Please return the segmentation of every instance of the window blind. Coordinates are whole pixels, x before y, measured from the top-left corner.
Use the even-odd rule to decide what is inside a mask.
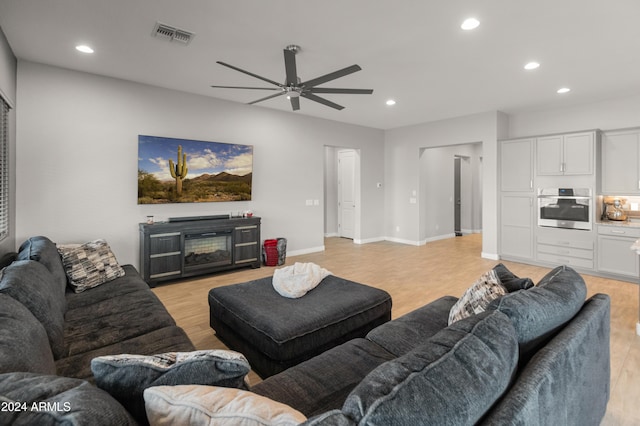
[[[0,99],[0,241],[8,236],[9,228],[9,173],[8,130],[8,124],[9,106],[1,96]]]

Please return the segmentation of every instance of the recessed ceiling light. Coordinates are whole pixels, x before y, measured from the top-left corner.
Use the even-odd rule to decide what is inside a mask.
[[[558,89],[557,92],[559,94],[569,93],[568,92],[572,89],[565,87]]]
[[[471,30],[477,28],[480,24],[479,20],[476,20],[478,19],[472,17],[467,19],[461,24],[461,28],[464,30]]]
[[[395,105],[396,103],[396,101],[392,99],[390,99],[386,101],[386,105],[391,106]]]
[[[524,67],[524,69],[528,70],[532,70],[536,69],[540,67],[540,64],[537,62],[532,61],[532,62],[527,63]]]
[[[76,45],[76,50],[77,50],[83,53],[94,53],[94,50],[90,47],[86,45],[78,45],[77,47]]]

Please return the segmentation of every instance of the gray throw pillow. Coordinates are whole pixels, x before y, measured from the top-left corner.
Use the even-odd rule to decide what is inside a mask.
[[[44,426],[77,425],[108,426],[117,425],[121,426],[138,425],[135,421],[119,403],[107,393],[80,379],[68,378],[50,375],[42,375],[31,373],[8,373],[0,375],[0,394],[3,402],[14,410],[0,410],[0,425],[33,425]]]
[[[45,374],[56,374],[56,368],[46,332],[42,325],[24,305],[6,294],[0,294],[0,373],[13,372],[29,372]]]
[[[360,382],[347,398],[342,408],[344,414],[359,424],[392,425],[413,425],[418,424],[441,425],[476,424],[484,414],[507,390],[517,366],[518,348],[515,332],[510,321],[504,314],[494,311],[486,312],[463,319],[440,331],[425,343],[399,358],[386,362],[375,369]]]
[[[0,292],[8,295],[22,303],[45,328],[55,360],[65,356],[64,333],[64,314],[66,306],[64,298],[55,287],[51,285],[52,275],[44,265],[36,261],[30,260],[25,260],[14,262],[6,268],[0,281]]]
[[[529,278],[520,278],[511,272],[504,264],[500,263],[493,268],[497,275],[501,283],[506,289],[509,293],[521,290],[525,290],[530,288],[534,286],[533,281]]]
[[[127,354],[96,357],[91,362],[91,369],[95,378],[96,385],[113,396],[139,421],[143,423],[147,422],[144,404],[143,393],[145,389],[154,386],[192,385],[208,385],[239,388],[246,387],[244,381],[250,370],[250,365],[244,356],[238,352],[223,350],[202,350],[189,352],[173,352],[148,356]]]

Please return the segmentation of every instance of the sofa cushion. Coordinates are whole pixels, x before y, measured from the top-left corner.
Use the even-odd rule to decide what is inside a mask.
[[[107,346],[103,346],[87,352],[70,356],[56,361],[56,366],[57,374],[64,376],[84,379],[93,382],[94,378],[91,371],[90,366],[91,360],[96,357],[107,355],[130,353],[146,355],[175,351],[190,351],[195,350],[195,348],[182,328],[175,326],[170,326],[147,332],[149,333],[113,343]]]
[[[501,311],[511,319],[517,334],[520,347],[521,364],[526,363],[533,353],[547,342],[549,338],[575,315],[581,308],[585,300],[587,292],[586,285],[582,277],[574,270],[567,266],[558,266],[552,270],[533,288],[508,294],[490,304],[488,309]]]
[[[395,358],[393,354],[367,339],[357,338],[335,347],[309,360],[288,369],[259,383],[251,388],[253,392],[288,405],[310,417],[324,412],[328,410],[340,408],[349,394],[362,379],[374,369],[385,362]]]
[[[98,348],[111,345],[128,339],[143,335],[159,328],[174,326],[175,322],[164,306],[154,293],[147,288],[141,289],[116,296],[118,292],[114,284],[114,297],[89,305],[68,310],[65,319],[64,330],[66,355],[70,356],[91,351]],[[91,289],[80,294],[88,295],[95,289]],[[108,283],[104,286],[112,284]]]
[[[55,425],[79,425],[106,426],[119,425],[124,426],[137,424],[134,420],[120,404],[107,393],[81,380],[49,375],[42,375],[31,373],[8,373],[0,375],[0,394],[4,403],[24,408],[20,410],[0,410],[0,425],[36,425],[40,426]]]
[[[401,425],[428,424],[476,424],[484,414],[507,390],[517,366],[518,348],[515,332],[508,317],[499,312],[492,311],[483,313],[458,321],[435,335],[429,341],[401,357],[383,364],[371,372],[353,391],[344,403],[342,411],[359,424]]]
[[[143,394],[145,389],[154,386],[195,385],[212,385],[239,388],[245,387],[244,381],[251,368],[245,357],[241,353],[225,350],[203,350],[186,352],[173,352],[151,355],[124,354],[96,357],[91,362],[91,368],[97,386],[106,391],[120,402],[138,421],[146,422]]]
[[[512,292],[525,289],[525,290],[530,288],[534,286],[533,281],[529,278],[520,278],[511,272],[504,264],[501,263],[496,265],[493,269],[496,273],[499,279],[501,284],[505,287],[508,292]]]
[[[358,424],[352,420],[339,410],[331,410],[326,412],[310,418],[305,422],[300,425],[302,426],[355,426]]]
[[[191,385],[193,386],[181,385],[183,386],[161,386],[149,388],[143,392],[150,424],[241,426],[296,426],[305,421],[306,417],[299,412],[283,404],[244,390],[220,387]]]
[[[94,304],[107,302],[133,292],[145,291],[149,291],[149,286],[140,276],[137,270],[131,265],[121,265],[126,274],[121,277],[94,288],[89,291],[78,293],[73,292],[69,285],[66,295],[68,310],[87,307]]]
[[[64,295],[67,284],[67,277],[59,254],[55,244],[49,238],[42,236],[36,236],[28,239],[20,246],[17,260],[33,260],[43,264],[51,273],[53,277],[53,283]]]
[[[69,283],[73,287],[74,292],[79,293],[120,277],[124,275],[125,273],[106,241],[102,239],[99,239],[79,245],[74,244],[70,245],[59,245],[58,250],[60,254]]]
[[[59,359],[64,353],[64,336],[63,332],[64,318],[64,295],[60,296],[59,290],[52,285],[52,275],[44,265],[36,261],[30,260],[24,260],[14,262],[6,268],[0,281],[0,292],[8,295],[25,305],[45,328],[54,357]]]
[[[403,355],[424,342],[441,330],[447,327],[448,323],[449,312],[458,299],[452,296],[444,296],[402,316],[379,326],[374,329],[367,334],[366,338],[376,343],[388,351],[398,356]]]
[[[497,271],[491,270],[481,275],[481,276],[472,286],[468,288],[450,310],[448,321],[449,325],[459,320],[485,311],[490,302],[506,294],[506,288],[501,284],[496,272]]]
[[[6,294],[0,294],[0,373],[13,372],[29,372],[45,374],[55,374],[56,370],[47,334],[43,326],[24,305]]]

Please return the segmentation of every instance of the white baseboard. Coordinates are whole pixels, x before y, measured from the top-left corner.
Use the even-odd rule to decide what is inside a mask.
[[[323,244],[322,246],[314,247],[305,249],[290,251],[287,252],[287,257],[291,256],[291,257],[308,254],[325,251],[325,247]]]
[[[417,246],[421,245],[419,241],[408,240],[399,238],[391,237],[385,237],[384,239],[387,241],[399,243],[404,244]]]
[[[481,257],[486,259],[495,260],[500,260],[500,258],[498,254],[491,253],[481,252]]]
[[[337,232],[334,232],[330,233],[326,233],[323,235],[327,238],[335,237],[339,237],[339,234]]]
[[[420,245],[424,245],[428,243],[445,239],[453,238],[456,236],[454,232],[449,234],[439,235],[438,236],[430,237],[425,239],[420,242]]]
[[[354,243],[357,244],[365,244],[384,241],[387,239],[384,237],[374,237],[376,238],[360,239],[354,239]]]

